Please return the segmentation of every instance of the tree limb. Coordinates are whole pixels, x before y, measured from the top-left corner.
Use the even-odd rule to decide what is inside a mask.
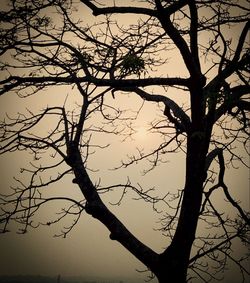
[[[94,16],[96,16],[104,14],[116,14],[114,13],[125,14],[129,13],[132,14],[141,14],[145,15],[154,16],[156,15],[155,11],[151,9],[140,7],[133,7],[123,6],[119,7],[115,6],[111,7],[102,7],[104,8],[98,7],[92,3],[94,1],[86,0],[81,0],[81,2],[91,9],[93,13]]]
[[[120,88],[127,89],[135,87],[142,87],[156,85],[172,86],[176,85],[181,86],[189,86],[189,80],[184,78],[156,78],[134,79],[104,79],[98,78],[91,76],[85,76],[76,78],[71,76],[51,76],[33,77],[29,77],[9,76],[7,79],[0,81],[0,85],[3,85],[0,91],[0,95],[1,95],[19,86],[29,86],[33,85],[38,86],[44,85],[44,86],[48,85],[63,84],[84,83],[85,82],[92,83],[97,86],[109,86],[115,88]]]
[[[167,97],[162,95],[154,95],[150,94],[143,90],[139,88],[136,88],[132,90],[139,95],[142,98],[148,101],[161,102],[165,104],[165,112],[170,120],[170,122],[173,122],[178,128],[186,131],[187,132],[190,128],[190,120],[188,116],[174,101]],[[169,113],[168,109],[171,110],[176,118],[175,118]],[[177,120],[179,118],[180,122]]]
[[[228,188],[225,184],[224,181],[225,165],[224,158],[222,150],[220,153],[219,151],[218,158],[220,167],[219,178],[219,183],[220,185],[223,189],[225,195],[228,200],[238,211],[241,216],[250,227],[250,220],[244,212],[242,208],[240,206],[231,196],[229,192]]]

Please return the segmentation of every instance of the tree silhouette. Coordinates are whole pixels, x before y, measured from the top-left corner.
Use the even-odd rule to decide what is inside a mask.
[[[19,151],[31,153],[34,159],[27,167],[20,170],[27,177],[17,180],[18,185],[7,195],[1,194],[1,233],[7,232],[12,222],[17,222],[23,234],[30,227],[37,227],[40,223],[34,219],[41,208],[50,202],[60,200],[67,204],[58,218],[43,224],[50,225],[58,222],[67,216],[73,217],[74,221],[62,232],[63,237],[70,232],[84,211],[105,225],[110,232],[110,239],[116,240],[145,265],[160,282],[193,282],[197,279],[206,282],[220,277],[229,262],[237,265],[243,281],[250,274],[245,263],[247,255],[240,258],[231,249],[239,239],[242,245],[249,245],[249,214],[233,196],[233,190],[225,180],[225,170],[231,166],[247,166],[248,140],[249,81],[249,1],[209,1],[182,0],[164,1],[159,0],[137,1],[114,1],[110,1],[30,0],[10,0],[1,13],[1,97],[16,95],[25,100],[40,97],[49,91],[52,100],[56,92],[68,95],[63,103],[52,107],[47,100],[47,107],[40,111],[28,109],[14,117],[7,115],[1,123],[1,154]],[[185,156],[185,183],[182,190],[177,190],[175,194],[166,194],[169,180],[165,180],[165,193],[153,194],[154,190],[131,184],[130,178],[123,184],[102,185],[91,178],[88,160],[95,154],[95,150],[106,148],[107,144],[96,143],[95,136],[122,135],[124,139],[134,136],[133,122],[139,113],[126,112],[120,103],[121,97],[128,95],[141,99],[146,104],[158,104],[161,115],[151,123],[151,130],[161,137],[161,142],[151,151],[146,152],[140,149],[117,166],[116,171],[147,160],[149,166],[145,170],[145,174],[164,162],[168,154],[182,152]],[[166,247],[162,253],[157,253],[137,239],[111,211],[100,197],[101,193],[110,193],[116,190],[121,191],[121,201],[127,191],[131,190],[141,199],[152,204],[155,212],[161,215],[163,233],[166,237]],[[73,197],[70,191],[64,196],[46,192],[48,187],[70,175],[82,193],[82,200]],[[87,11],[91,11],[96,19],[84,17]],[[216,199],[219,194],[226,204],[218,203]],[[226,206],[232,206],[233,213],[226,211]],[[120,19],[127,14],[126,24]],[[198,224],[209,229],[197,229]],[[158,203],[162,212],[157,209]]]

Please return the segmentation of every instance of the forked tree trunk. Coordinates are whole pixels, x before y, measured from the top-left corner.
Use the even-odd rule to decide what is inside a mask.
[[[80,187],[87,201],[85,211],[104,224],[108,228],[111,233],[110,238],[119,242],[136,257],[142,262],[154,273],[157,278],[159,283],[186,283],[188,266],[191,249],[195,238],[195,234],[197,226],[202,199],[203,186],[204,178],[205,162],[207,151],[206,143],[203,135],[194,133],[188,136],[187,149],[186,177],[183,197],[179,219],[175,234],[169,247],[160,255],[156,253],[136,239],[118,219],[112,214],[101,200],[84,167],[79,150],[73,146],[68,150],[69,162],[73,167],[76,179],[74,180]]]

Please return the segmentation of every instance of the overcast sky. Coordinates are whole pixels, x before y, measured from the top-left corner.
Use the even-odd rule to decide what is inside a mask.
[[[52,237],[59,233],[64,224],[60,223],[54,227],[41,227],[34,230],[30,230],[27,234],[21,235],[15,233],[15,226],[12,232],[0,235],[0,275],[36,274],[54,276],[60,274],[64,276],[95,276],[145,279],[146,273],[140,273],[135,270],[142,270],[146,268],[118,243],[109,239],[109,234],[106,228],[86,214],[84,214],[75,229],[65,238]],[[128,175],[135,182],[148,187],[155,186],[165,193],[174,191],[183,187],[185,174],[184,169],[184,155],[181,153],[176,156],[169,156],[168,162],[143,177],[141,173],[145,164],[115,172],[108,169],[119,164],[121,152],[124,158],[127,152],[131,152],[131,148],[140,146],[148,149],[159,143],[156,136],[145,133],[148,123],[156,117],[159,113],[156,105],[146,105],[135,124],[143,130],[132,140],[121,143],[122,137],[112,137],[113,147],[97,153],[90,163],[91,167],[100,169],[100,171],[91,174],[96,182],[101,176],[103,183],[116,182],[125,183]],[[125,196],[124,202],[119,206],[108,205],[137,237],[156,251],[160,252],[167,246],[166,239],[156,228],[160,228],[158,221],[159,216],[154,214],[150,205],[130,199],[136,195]],[[1,97],[1,117],[6,113],[13,114],[27,107],[37,108],[47,104],[47,100],[53,105],[64,103],[68,90],[62,95],[61,90],[57,93],[47,93],[35,98],[29,98],[25,101],[20,102],[14,95]],[[10,185],[16,185],[12,177],[16,175],[20,176],[19,169],[29,159],[23,154],[10,154],[0,157],[0,168],[1,192],[7,192]],[[227,179],[230,186],[236,188],[234,195],[236,199],[242,199],[244,207],[249,207],[248,172],[244,167],[227,172]],[[67,177],[53,189],[65,192],[70,189],[72,194],[79,195],[79,190],[72,182],[72,177]],[[139,109],[141,103],[140,99],[129,96],[121,98],[122,104]],[[55,207],[42,211],[41,218],[46,219]],[[105,200],[115,202],[119,199],[119,195],[115,195]],[[82,17],[88,19],[89,13],[86,8]],[[236,283],[238,279],[233,279],[234,269],[229,276]],[[60,204],[55,204],[56,208],[60,209]]]

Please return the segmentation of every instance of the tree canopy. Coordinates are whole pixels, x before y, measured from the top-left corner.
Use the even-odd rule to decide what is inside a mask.
[[[248,168],[249,142],[249,39],[249,0],[216,1],[174,0],[123,1],[57,0],[8,0],[0,13],[0,53],[1,63],[0,100],[12,95],[17,103],[15,116],[7,112],[0,125],[1,154],[22,152],[33,158],[21,171],[24,176],[16,178],[17,186],[8,193],[1,193],[1,232],[6,233],[15,221],[20,232],[25,233],[30,228],[57,223],[69,216],[74,220],[63,231],[61,236],[66,236],[75,226],[83,213],[87,213],[102,223],[110,231],[110,239],[117,241],[145,265],[160,282],[205,282],[223,278],[223,272],[228,264],[236,265],[243,282],[250,274],[247,264],[247,253],[238,255],[233,246],[244,246],[246,252],[249,247],[249,210],[233,193],[247,188],[231,187],[226,178],[226,171],[233,172],[230,168]],[[138,239],[115,215],[102,195],[119,195],[118,206],[127,194],[136,194],[138,200],[151,204],[152,212],[159,216],[161,227],[159,231],[166,239],[164,248],[159,254]],[[153,174],[158,167],[162,168],[162,188],[149,188],[146,183],[136,184],[127,176],[116,183],[110,177],[107,183],[102,181],[102,170],[96,175],[90,165],[95,156],[108,148],[122,160],[113,170],[118,171],[144,164],[143,175]],[[135,126],[138,117],[148,105],[155,105],[154,113],[147,113],[142,117],[152,119],[142,147],[131,148],[125,157],[121,151],[112,151],[113,138],[118,136],[121,141],[132,141],[138,130]],[[182,188],[169,188],[166,162],[173,154],[184,156],[185,175]],[[41,208],[58,200],[64,201],[61,215],[45,223],[36,220]],[[62,186],[62,180],[69,177],[81,193],[81,198],[74,196],[69,188],[65,196],[53,190],[55,182]],[[32,102],[23,111],[19,111],[19,100]],[[148,135],[156,136],[153,149],[147,146]],[[109,160],[104,160],[105,167],[109,168]],[[172,178],[178,178],[178,171]]]

